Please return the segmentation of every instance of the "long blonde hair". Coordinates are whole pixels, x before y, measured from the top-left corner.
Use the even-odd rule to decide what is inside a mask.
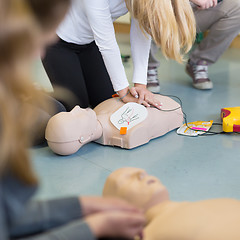
[[[33,23],[32,19],[26,16],[27,10],[23,3],[22,15],[19,11],[15,12],[11,10],[8,15],[0,25],[0,111],[0,174],[3,174],[6,169],[10,171],[19,178],[19,179],[28,184],[36,184],[37,180],[32,170],[27,150],[26,149],[29,145],[29,132],[35,120],[36,114],[33,107],[26,100],[26,96],[33,103],[40,105],[42,104],[42,99],[38,91],[33,86],[31,81],[28,67],[35,48],[35,44],[37,37],[37,32],[33,31],[36,27]]]
[[[30,68],[33,55],[39,44],[38,40],[41,36],[43,30],[47,28],[45,24],[47,19],[50,26],[57,26],[65,14],[70,4],[70,0],[53,1],[25,0],[1,0],[5,9],[0,9],[5,13],[0,16],[1,19],[0,24],[0,177],[7,171],[11,171],[18,179],[30,185],[37,185],[37,179],[32,169],[27,149],[31,141],[31,130],[35,125],[39,115],[38,107],[44,110],[48,111],[49,109],[43,98],[43,94],[35,88],[31,80]],[[41,11],[44,6],[47,7],[45,14]],[[52,16],[56,12],[59,14]]]
[[[166,58],[170,58],[176,60],[181,63],[184,59],[183,55],[190,50],[195,39],[196,31],[196,26],[195,19],[189,0],[125,0],[127,6],[129,11],[134,18],[139,21],[139,25],[143,32],[148,33],[159,47],[160,47],[163,54]]]

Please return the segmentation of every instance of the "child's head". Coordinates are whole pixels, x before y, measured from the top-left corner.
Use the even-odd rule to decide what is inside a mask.
[[[128,8],[132,16],[137,20],[142,31],[148,33],[159,47],[160,47],[162,52],[165,57],[169,58],[182,62],[184,54],[190,50],[194,40],[195,40],[196,27],[195,24],[195,19],[189,0],[125,0]]]

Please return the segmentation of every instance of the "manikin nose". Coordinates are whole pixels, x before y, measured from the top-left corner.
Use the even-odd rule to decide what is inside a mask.
[[[74,107],[71,111],[72,114],[77,114],[81,113],[85,111],[85,109],[79,108],[81,107],[77,105],[77,106]]]

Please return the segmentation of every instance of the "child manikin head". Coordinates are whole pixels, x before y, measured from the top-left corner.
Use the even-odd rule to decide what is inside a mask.
[[[68,112],[62,112],[56,115],[50,119],[47,126],[45,135],[49,145],[52,150],[56,153],[62,155],[67,155],[72,154],[79,150],[81,146],[87,143],[96,139],[96,132],[101,132],[100,125],[97,120],[95,112],[91,109],[83,109],[78,106],[75,106],[72,111]]]
[[[156,177],[148,175],[145,170],[138,168],[127,167],[123,168],[117,170],[110,174],[105,183],[103,191],[103,196],[109,196],[122,198],[135,205],[146,210],[154,205],[164,201],[169,200],[168,192],[166,188]]]

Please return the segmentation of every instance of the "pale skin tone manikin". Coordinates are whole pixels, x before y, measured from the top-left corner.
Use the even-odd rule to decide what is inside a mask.
[[[121,135],[119,130],[110,122],[110,116],[125,104],[117,98],[109,99],[98,105],[94,110],[90,109],[83,109],[77,106],[70,112],[63,112],[58,114],[51,118],[47,126],[45,136],[48,142],[49,147],[56,153],[62,155],[67,155],[72,154],[79,150],[82,146],[89,142],[94,141],[104,145],[110,145],[130,149],[147,143],[152,139],[159,137],[174,129],[181,126],[183,121],[183,114],[180,105],[168,97],[159,95],[155,95],[155,98],[159,100],[162,104],[162,110],[174,110],[172,111],[162,111],[156,108],[150,107],[147,108],[148,114],[147,118],[142,122],[128,130],[126,134]]]
[[[147,222],[144,231],[144,240],[174,240],[178,239],[185,240],[224,240],[228,239],[235,240],[240,240],[240,230],[239,226],[240,218],[240,201],[232,199],[214,199],[195,202],[174,202],[170,200],[167,189],[156,177],[150,176],[142,169],[128,167],[130,168],[122,168],[115,171],[107,178],[103,191],[103,196],[112,196],[121,198],[138,207],[144,209]]]

